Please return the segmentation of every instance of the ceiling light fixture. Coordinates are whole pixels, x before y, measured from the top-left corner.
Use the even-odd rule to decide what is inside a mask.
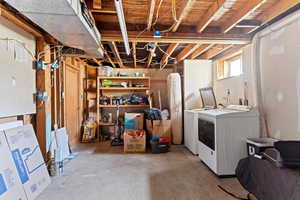
[[[126,25],[124,14],[122,3],[122,0],[115,0],[115,5],[119,22],[122,35],[124,42],[126,53],[128,55],[130,55],[130,49],[128,35]]]

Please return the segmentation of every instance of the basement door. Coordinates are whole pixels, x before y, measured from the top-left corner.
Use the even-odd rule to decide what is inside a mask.
[[[80,81],[80,71],[70,66],[66,65],[65,80],[65,102],[66,114],[65,112],[66,120],[66,126],[69,137],[69,141],[71,146],[73,146],[79,143],[80,135],[79,113],[80,107],[79,103],[80,93],[79,89],[81,88],[79,87]]]

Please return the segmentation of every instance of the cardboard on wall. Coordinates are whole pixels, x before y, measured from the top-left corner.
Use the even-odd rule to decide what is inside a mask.
[[[10,153],[9,147],[7,143],[5,135],[3,131],[0,131],[0,156],[1,160],[0,165],[0,200],[27,200],[22,184],[18,175],[16,167]]]
[[[144,114],[142,113],[125,113],[125,129],[130,130],[143,130],[144,128]]]
[[[125,130],[124,135],[124,152],[131,153],[141,152],[145,152],[146,150],[146,132],[143,130]]]
[[[171,120],[146,120],[146,126],[148,133],[155,136],[166,137],[172,138],[171,137]]]
[[[19,127],[7,130],[5,132],[6,137],[11,153],[13,159],[20,179],[26,194],[28,200],[34,200],[50,183],[50,178],[41,152],[39,146],[35,133],[31,124],[25,126]]]

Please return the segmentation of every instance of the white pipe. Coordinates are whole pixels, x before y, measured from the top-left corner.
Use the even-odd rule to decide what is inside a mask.
[[[122,2],[122,0],[115,0],[115,5],[119,22],[122,35],[124,42],[125,48],[127,55],[130,55],[130,49],[128,35],[126,25],[123,9]]]

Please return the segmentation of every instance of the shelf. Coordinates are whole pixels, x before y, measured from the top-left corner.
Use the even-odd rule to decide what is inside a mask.
[[[112,123],[104,122],[99,122],[99,126],[114,126],[116,124]]]
[[[151,78],[149,77],[112,77],[98,76],[98,79],[106,79],[121,80],[129,80],[127,79],[132,80],[147,80]]]
[[[102,87],[98,89],[103,90],[128,90],[126,91],[131,90],[150,90],[150,88],[148,87],[129,87],[125,88],[119,87]]]
[[[121,105],[118,107],[123,108],[146,108],[150,106],[148,105]],[[99,108],[115,108],[118,106],[114,105],[99,105]]]

